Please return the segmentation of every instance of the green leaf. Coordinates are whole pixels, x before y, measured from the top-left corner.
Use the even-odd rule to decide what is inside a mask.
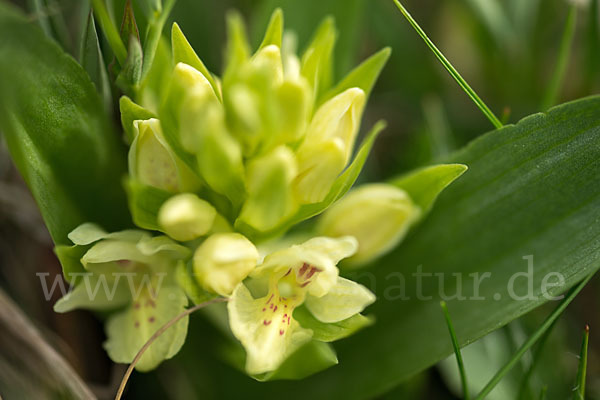
[[[126,139],[130,144],[134,139],[134,129],[133,122],[136,120],[146,120],[152,118],[156,118],[156,115],[152,112],[142,107],[135,103],[127,96],[122,96],[119,101],[122,126],[125,132]]]
[[[98,222],[108,229],[114,230],[129,225],[130,218],[127,213],[124,193],[119,183],[125,171],[125,150],[112,130],[95,89],[86,73],[74,59],[62,52],[54,42],[48,40],[40,30],[9,6],[2,2],[0,9],[0,71],[2,82],[0,89],[0,125],[12,156],[38,204],[54,242],[58,244],[67,244],[67,234],[84,221]]]
[[[213,76],[198,56],[184,35],[178,24],[174,22],[172,29],[171,36],[171,40],[173,56],[173,64],[175,65],[180,62],[187,64],[193,67],[204,75],[204,76],[209,82],[218,98],[221,99],[221,94]]]
[[[316,94],[317,99],[324,93],[331,88],[333,71],[333,52],[337,36],[337,32],[335,26],[335,21],[333,17],[326,17],[316,31],[314,37],[302,56],[301,63],[301,74],[308,80]]]
[[[356,278],[377,294],[378,300],[368,309],[377,319],[376,325],[335,344],[341,364],[298,383],[277,383],[268,387],[252,385],[248,379],[218,376],[230,382],[216,394],[219,398],[260,397],[274,392],[283,393],[290,399],[326,399],[333,398],[358,399],[375,398],[452,353],[444,318],[439,309],[439,300],[445,300],[452,311],[454,327],[461,346],[472,342],[548,301],[542,294],[542,283],[552,272],[561,273],[565,283],[549,290],[551,297],[560,294],[600,268],[600,225],[597,218],[600,205],[600,185],[590,184],[600,180],[600,97],[596,96],[561,105],[544,114],[532,115],[513,125],[483,135],[452,156],[447,162],[469,165],[469,172],[444,190],[428,218],[420,224],[398,249],[378,262],[368,273],[356,272]],[[527,296],[530,275],[532,288],[531,298],[515,298],[508,295],[509,281],[520,272],[513,282],[516,296]],[[462,294],[467,300],[449,299],[457,290],[457,272],[462,278]],[[442,274],[423,278],[418,288],[416,275],[420,265],[422,273]],[[532,273],[528,275],[528,254],[533,256]],[[469,274],[478,274],[478,286]],[[492,277],[480,279],[488,271]]]
[[[281,49],[282,43],[282,37],[283,33],[284,21],[283,13],[280,7],[273,11],[269,23],[262,42],[260,46],[259,45],[259,50],[269,45],[275,45]]]
[[[113,21],[110,16],[109,12],[106,7],[104,0],[91,0],[94,14],[99,21],[103,32],[113,53],[121,66],[124,65],[127,58],[127,50]]]
[[[234,11],[232,11],[227,14],[226,20],[227,24],[227,43],[225,55],[226,68],[223,78],[225,84],[227,83],[228,79],[243,63],[249,59],[250,55],[250,46],[247,36],[245,24],[240,14]]]
[[[157,219],[158,212],[163,203],[171,197],[172,193],[150,186],[141,183],[133,179],[126,179],[125,184],[129,202],[129,207],[134,223],[139,227],[144,229],[161,231]]]
[[[80,54],[80,62],[82,66],[86,71],[95,85],[97,90],[101,94],[105,109],[109,112],[112,108],[112,97],[110,83],[99,42],[93,16],[90,12],[82,39]]]
[[[324,323],[318,320],[310,313],[306,307],[303,306],[296,309],[293,315],[303,328],[311,329],[313,332],[313,339],[325,342],[332,342],[349,336],[362,329],[371,325],[375,322],[374,318],[357,314],[347,319],[334,323]]]
[[[357,87],[362,89],[365,93],[367,99],[368,99],[372,89],[381,71],[385,65],[391,54],[391,48],[386,47],[368,58],[355,68],[321,99],[319,101],[321,104],[350,88]]]
[[[435,201],[441,192],[468,169],[467,165],[459,164],[443,164],[423,168],[409,173],[393,180],[390,183],[406,191],[410,196],[414,203],[420,207],[424,215],[429,212]]]
[[[158,329],[169,321],[183,312],[188,302],[186,296],[178,287],[164,286],[157,289],[156,296],[152,297],[147,290],[124,311],[110,317],[106,325],[106,333],[108,338],[104,345],[111,359],[118,363],[131,363],[138,352],[142,347]],[[164,360],[173,357],[180,349],[184,343],[188,325],[189,317],[187,316],[168,329],[150,345],[136,366],[138,371],[148,371],[155,368]]]

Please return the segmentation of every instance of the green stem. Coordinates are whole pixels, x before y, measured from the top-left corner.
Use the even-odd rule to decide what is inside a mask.
[[[143,82],[145,78],[150,71],[163,29],[170,13],[175,4],[176,0],[166,0],[164,5],[160,13],[156,13],[154,17],[150,22],[145,40],[143,53],[144,55],[142,70],[141,82]]]
[[[482,390],[476,398],[475,400],[483,400],[501,380],[514,366],[520,359],[544,334],[553,324],[567,307],[593,276],[593,274],[591,274],[578,285],[570,291],[568,295],[564,298],[560,304],[548,317],[533,335],[528,338],[528,339],[513,356],[494,376]]]
[[[459,73],[429,38],[423,30],[413,18],[403,5],[398,0],[394,0],[397,7],[404,16],[419,35],[458,84],[473,101],[477,106],[490,121],[496,129],[502,128],[504,126],[501,122]]]
[[[470,399],[468,387],[467,382],[466,374],[459,344],[458,343],[455,332],[446,303],[443,301],[439,303],[443,311],[451,338],[452,343],[458,366],[464,396],[464,400],[468,400]]]
[[[522,400],[526,398],[532,398],[531,389],[529,385],[529,381],[535,369],[541,360],[544,354],[544,347],[556,323],[556,320],[544,333],[539,341],[531,364],[523,376],[520,386],[518,399]],[[527,391],[530,394],[526,395]]]
[[[577,376],[576,388],[575,392],[573,396],[573,400],[584,400],[585,396],[585,389],[587,366],[587,359],[589,336],[589,326],[586,325],[584,332],[581,350],[580,353],[580,359]]]
[[[124,67],[127,57],[127,51],[125,46],[122,41],[119,33],[108,13],[108,12],[103,0],[92,0],[92,4],[94,12],[99,21],[103,31],[112,50],[120,65]]]
[[[572,44],[575,33],[577,12],[577,6],[574,4],[570,7],[560,45],[556,66],[541,105],[542,110],[546,110],[556,104],[565,75],[566,72],[571,51]]]

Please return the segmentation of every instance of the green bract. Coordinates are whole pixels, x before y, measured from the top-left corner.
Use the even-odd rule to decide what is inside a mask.
[[[330,342],[346,337],[372,323],[372,319],[359,314],[376,299],[368,289],[339,275],[338,262],[348,257],[351,264],[367,263],[396,246],[415,222],[428,210],[438,193],[464,170],[464,166],[442,166],[396,184],[377,184],[359,189],[342,199],[359,175],[375,139],[385,124],[377,123],[354,156],[355,144],[367,98],[390,53],[389,48],[376,53],[334,86],[332,80],[332,53],[336,35],[333,19],[326,19],[301,57],[296,54],[290,40],[283,40],[283,14],[276,10],[258,51],[251,53],[242,19],[236,14],[229,14],[225,70],[221,79],[209,72],[175,23],[171,35],[172,57],[165,56],[166,43],[159,41],[150,71],[135,79],[133,98],[121,97],[121,120],[129,148],[128,175],[124,181],[133,222],[142,229],[107,233],[94,224],[82,224],[68,235],[75,246],[57,246],[57,253],[75,289],[55,305],[60,313],[77,308],[120,309],[108,318],[106,350],[115,362],[130,362],[158,328],[184,311],[188,296],[195,304],[221,295],[230,301],[220,318],[245,350],[244,361],[230,359],[257,380],[302,378],[338,363]],[[164,333],[147,349],[136,368],[149,370],[176,353],[184,342],[188,321],[186,317]],[[317,224],[316,230],[285,236],[288,230],[323,211],[342,198]],[[231,343],[232,354],[239,354],[239,344]],[[86,274],[84,281],[77,281],[78,274]],[[165,233],[156,237],[150,230]]]

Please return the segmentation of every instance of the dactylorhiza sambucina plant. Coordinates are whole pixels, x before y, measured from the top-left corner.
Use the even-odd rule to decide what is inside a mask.
[[[56,311],[63,312],[77,308],[116,309],[106,321],[108,355],[116,362],[129,363],[160,326],[180,314],[188,304],[188,298],[197,304],[220,295],[229,301],[218,312],[226,313],[229,330],[245,349],[245,371],[257,379],[300,378],[338,362],[330,343],[369,325],[372,320],[360,314],[376,298],[366,287],[340,276],[339,263],[348,267],[362,267],[392,249],[429,210],[438,193],[467,169],[462,165],[439,165],[416,171],[391,182],[365,185],[344,196],[356,179],[383,124],[376,124],[352,159],[363,111],[372,88],[389,55],[389,49],[380,50],[334,86],[332,80],[332,56],[336,33],[332,18],[324,21],[300,58],[295,54],[293,34],[283,35],[283,15],[278,9],[273,15],[261,45],[252,55],[241,18],[236,14],[229,15],[225,70],[221,79],[209,72],[175,23],[171,37],[171,57],[158,50],[148,80],[134,89],[132,97],[121,97],[121,120],[129,145],[129,175],[125,181],[131,214],[139,230],[108,233],[95,224],[83,224],[68,235],[75,246],[56,249],[74,289],[56,304]],[[151,345],[137,364],[138,370],[148,370],[180,351],[187,331],[187,316],[170,328]],[[113,291],[98,289],[108,281]],[[308,224],[297,224],[314,217]]]

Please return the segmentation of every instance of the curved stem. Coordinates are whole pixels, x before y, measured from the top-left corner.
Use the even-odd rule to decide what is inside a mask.
[[[120,400],[130,376],[132,374],[133,370],[145,352],[155,340],[159,337],[169,328],[183,318],[200,309],[212,304],[229,301],[225,298],[220,297],[196,305],[193,307],[186,310],[169,321],[159,328],[148,340],[138,352],[125,373],[114,400]]]

